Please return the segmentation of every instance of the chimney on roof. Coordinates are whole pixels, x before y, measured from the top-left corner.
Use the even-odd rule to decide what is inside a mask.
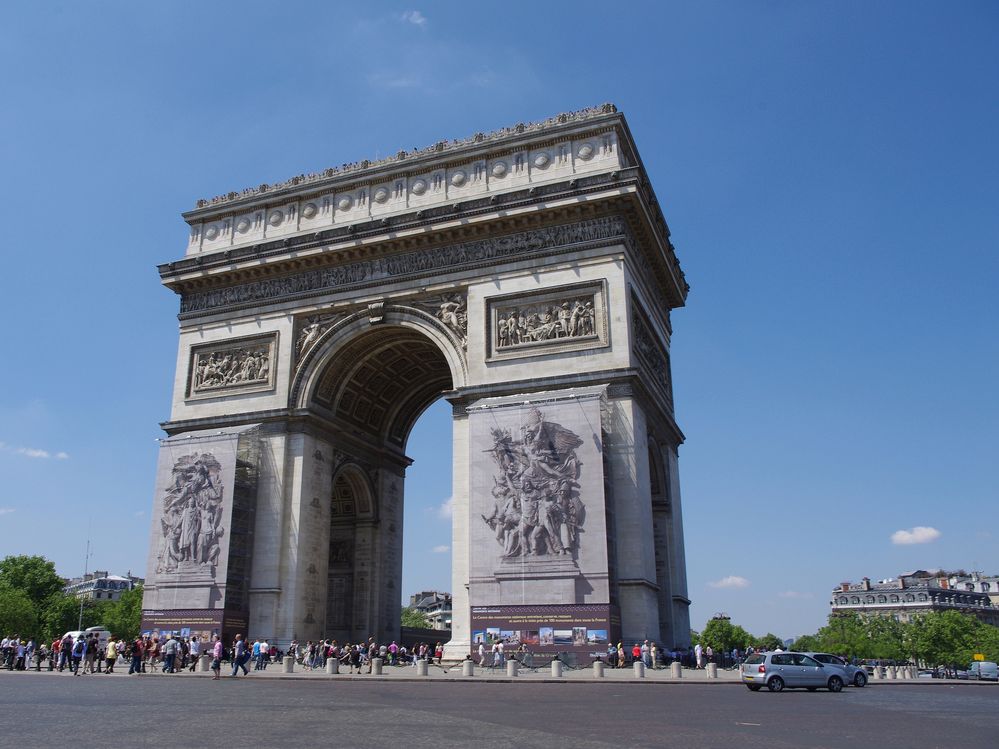
[[[862,580],[863,590],[869,590],[871,589],[870,582],[870,578],[865,576]]]

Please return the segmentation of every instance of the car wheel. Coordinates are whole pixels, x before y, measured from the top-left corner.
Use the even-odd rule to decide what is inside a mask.
[[[854,678],[853,683],[855,687],[862,688],[866,686],[868,681],[867,675],[862,672],[856,673]]]
[[[838,676],[831,676],[828,682],[828,689],[832,692],[840,692],[843,688],[843,683],[842,679]]]
[[[750,691],[754,691],[755,692],[760,690],[762,686],[758,685],[748,684],[747,686]]]
[[[775,676],[770,679],[767,684],[768,689],[772,692],[778,692],[782,691],[785,685],[783,680],[781,677]]]

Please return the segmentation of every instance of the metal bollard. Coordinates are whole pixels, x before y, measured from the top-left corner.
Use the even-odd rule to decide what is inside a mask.
[[[418,676],[422,676],[424,677],[428,676],[428,661],[425,659],[420,659],[416,661],[416,671]]]
[[[636,660],[633,665],[634,674],[635,678],[645,678],[645,664],[640,660]]]
[[[509,659],[506,664],[506,672],[508,677],[518,677],[519,662],[515,659]]]
[[[717,664],[713,663],[708,663],[706,667],[706,679],[718,679]]]
[[[210,671],[211,657],[206,653],[204,653],[200,656],[197,668],[198,671],[206,673]]]
[[[563,674],[563,664],[560,659],[555,658],[551,663],[551,676],[554,678],[562,678]]]
[[[326,666],[326,675],[334,675],[339,673],[339,660],[335,657],[331,657],[327,659]]]
[[[293,673],[294,669],[295,659],[291,656],[285,656],[283,660],[283,673]]]
[[[593,663],[593,678],[603,678],[605,674],[605,666],[604,662],[596,659]]]
[[[475,668],[474,662],[470,659],[466,659],[462,664],[462,677],[470,677],[474,676]]]
[[[682,666],[680,662],[674,661],[670,666],[671,678],[678,679],[682,678]]]
[[[377,657],[371,659],[371,673],[374,675],[382,675],[383,660]]]

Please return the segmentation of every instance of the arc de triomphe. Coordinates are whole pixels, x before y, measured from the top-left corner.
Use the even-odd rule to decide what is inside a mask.
[[[164,284],[180,296],[180,336],[172,411],[161,444],[144,602],[144,629],[233,636],[237,631],[278,641],[393,639],[399,635],[406,440],[421,411],[442,396],[453,406],[453,629],[447,655],[463,657],[479,640],[527,644],[535,650],[603,651],[608,640],[653,639],[668,646],[689,643],[689,619],[677,454],[682,435],[674,420],[670,367],[670,310],[683,305],[688,289],[658,204],[622,113],[607,105],[373,161],[365,161],[202,201],[185,216],[191,235],[183,258],[158,267]]]

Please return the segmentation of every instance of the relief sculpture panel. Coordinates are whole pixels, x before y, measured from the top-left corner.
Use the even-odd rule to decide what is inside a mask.
[[[271,334],[192,347],[188,393],[188,398],[207,397],[270,389],[274,387],[276,334]]]
[[[606,296],[602,282],[561,287],[527,295],[515,295],[489,299],[490,359],[501,359],[553,353],[607,345]]]

